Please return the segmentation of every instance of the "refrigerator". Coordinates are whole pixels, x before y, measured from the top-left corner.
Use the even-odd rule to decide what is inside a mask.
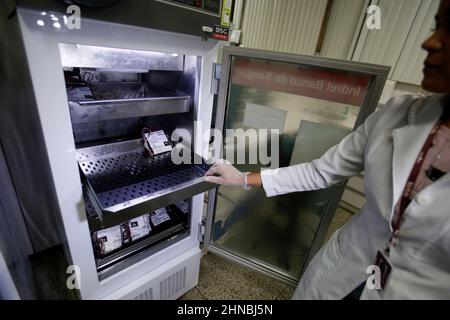
[[[177,299],[198,284],[200,263],[204,252],[212,252],[291,284],[298,282],[307,263],[322,244],[345,187],[345,183],[323,190],[266,198],[263,190],[222,187],[206,182],[203,176],[211,165],[211,159],[225,157],[243,171],[282,167],[315,159],[359,125],[376,109],[389,69],[383,66],[234,47],[205,36],[203,27],[193,32],[145,24],[131,1],[125,18],[115,14],[113,5],[109,15],[95,11],[82,18],[80,29],[66,29],[67,14],[56,5],[48,9],[31,5],[19,5],[3,22],[10,35],[5,57],[10,67],[2,70],[3,76],[13,80],[2,92],[6,103],[1,112],[1,142],[22,209],[27,215],[26,224],[34,250],[39,251],[63,242],[68,262],[67,287],[77,291],[81,299]]]

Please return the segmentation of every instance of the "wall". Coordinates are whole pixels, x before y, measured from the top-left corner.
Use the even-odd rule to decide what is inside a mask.
[[[242,46],[252,48],[292,53],[313,54],[319,34],[323,16],[324,16],[327,0],[245,0],[242,27]]]
[[[334,0],[329,20],[324,39],[323,46],[321,52],[321,56],[338,59],[349,59],[353,54],[353,48],[355,44],[357,35],[364,17],[363,14],[367,5],[368,1],[362,0]]]
[[[440,0],[380,0],[378,1],[371,1],[380,7],[381,29],[370,30],[364,26],[361,30],[354,52],[352,56],[352,60],[370,63],[389,65],[392,67],[390,75],[390,79],[397,81],[418,85],[420,84],[422,77],[422,64],[426,56],[426,52],[421,49],[422,42],[429,36],[434,25],[434,16],[438,9]]]

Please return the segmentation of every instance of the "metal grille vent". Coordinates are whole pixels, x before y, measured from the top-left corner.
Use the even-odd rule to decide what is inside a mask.
[[[135,297],[134,300],[153,300],[153,289],[151,288],[149,289],[144,291]]]
[[[170,298],[185,287],[186,285],[186,267],[183,267],[185,268],[179,270],[179,271],[160,282],[160,299],[162,300],[166,300]]]

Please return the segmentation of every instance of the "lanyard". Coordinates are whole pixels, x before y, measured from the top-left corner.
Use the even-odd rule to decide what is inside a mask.
[[[413,191],[413,189],[418,177],[422,166],[426,156],[433,144],[433,141],[442,123],[440,119],[435,125],[431,131],[421,150],[407,181],[400,202],[399,210],[398,214],[397,219],[393,227],[393,231],[390,237],[385,249],[385,253],[389,256],[390,252],[390,248],[397,240],[400,228],[403,221],[403,217],[406,210],[411,201],[410,197]]]

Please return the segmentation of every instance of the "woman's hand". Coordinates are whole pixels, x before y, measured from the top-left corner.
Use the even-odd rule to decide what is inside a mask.
[[[228,186],[244,186],[246,182],[245,177],[246,174],[241,172],[228,162],[224,160],[219,160],[206,172],[205,176],[206,176],[205,180],[209,182],[221,185]]]

